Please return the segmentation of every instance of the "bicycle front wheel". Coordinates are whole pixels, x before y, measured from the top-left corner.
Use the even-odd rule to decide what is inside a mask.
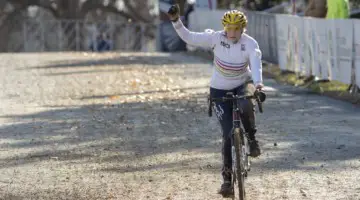
[[[245,164],[244,162],[242,149],[241,147],[243,142],[242,141],[241,132],[240,128],[236,128],[234,131],[234,142],[236,158],[236,168],[235,172],[236,174],[239,192],[239,200],[245,200],[245,181],[244,183],[245,175]]]

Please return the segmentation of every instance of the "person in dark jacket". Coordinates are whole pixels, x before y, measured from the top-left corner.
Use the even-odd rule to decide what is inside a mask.
[[[304,15],[309,17],[324,18],[326,17],[327,11],[327,5],[326,0],[309,0],[308,6],[306,7]]]

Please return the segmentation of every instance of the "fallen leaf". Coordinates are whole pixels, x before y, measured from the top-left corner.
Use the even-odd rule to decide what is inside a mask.
[[[113,95],[109,97],[111,100],[119,99],[121,97],[117,95]]]
[[[302,196],[307,197],[307,196],[306,192],[302,189],[300,189],[300,191],[302,195]]]
[[[49,159],[54,160],[58,160],[60,158],[56,157],[52,157]]]

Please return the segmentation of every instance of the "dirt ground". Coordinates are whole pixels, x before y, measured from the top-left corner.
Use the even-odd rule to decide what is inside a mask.
[[[39,54],[0,54],[0,199],[12,200],[23,199],[54,199],[85,200],[102,199],[137,200],[213,200],[222,199],[217,193],[221,183],[221,140],[220,129],[215,117],[208,118],[206,99],[212,67],[209,61],[179,53],[174,54],[156,53],[43,53]],[[360,200],[360,108],[344,102],[320,96],[289,86],[280,85],[271,79],[266,80],[268,98],[264,105],[264,114],[257,113],[258,137],[263,153],[258,159],[252,159],[252,170],[249,174],[246,187],[249,200],[277,200],[281,199],[298,200],[308,199],[317,200]]]

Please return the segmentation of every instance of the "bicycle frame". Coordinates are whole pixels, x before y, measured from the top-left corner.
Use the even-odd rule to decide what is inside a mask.
[[[236,128],[240,128],[241,124],[241,116],[240,116],[242,112],[241,107],[239,107],[238,102],[238,100],[234,100],[232,101],[233,103],[233,108],[232,112],[233,118],[233,126],[234,130]],[[232,95],[231,97],[233,97]]]
[[[241,119],[241,115],[243,111],[241,107],[239,105],[239,99],[233,100],[232,99],[233,107],[232,111],[233,119],[233,127],[231,137],[231,144],[233,148],[234,146],[234,132],[237,131],[239,132],[240,136],[242,152],[243,152],[244,163],[248,163],[246,164],[248,165],[244,166],[247,171],[249,167],[249,165],[247,157],[249,153],[248,144],[248,137],[247,133],[244,132],[241,126],[242,124]],[[230,97],[228,98],[234,98],[234,96],[231,92],[226,95]],[[231,153],[234,155],[234,152]],[[234,161],[235,161],[234,157],[233,160]]]
[[[234,135],[236,130],[239,134],[241,142],[240,147],[242,150],[242,157],[243,161],[242,163],[246,166],[243,166],[245,170],[245,176],[247,176],[247,172],[250,168],[250,164],[248,158],[249,151],[248,140],[248,134],[243,130],[241,126],[242,124],[241,119],[241,115],[243,112],[242,108],[239,105],[239,101],[242,97],[241,96],[239,97],[238,95],[238,99],[232,99],[233,105],[232,113],[233,117],[233,127],[231,137],[232,154],[233,158],[233,164],[234,166],[236,160],[235,156],[234,141]],[[230,98],[234,98],[235,96],[231,93],[226,94]],[[251,98],[249,97],[243,96],[244,99],[245,98]]]
[[[261,102],[265,101],[266,97],[265,93],[258,91],[257,90],[253,96],[241,96],[235,95],[231,92],[227,93],[226,97],[218,98],[211,98],[209,95],[209,111],[208,113],[211,118],[212,114],[212,106],[213,100],[218,101],[226,101],[231,100],[233,104],[232,114],[233,118],[233,125],[232,132],[230,136],[231,143],[232,169],[232,184],[234,185],[237,179],[239,181],[238,185],[239,189],[239,196],[240,200],[244,200],[245,198],[244,178],[247,177],[247,172],[250,171],[250,163],[248,157],[249,153],[248,138],[247,132],[246,134],[241,127],[241,115],[243,111],[239,103],[239,99],[248,99],[255,98],[258,104],[260,112],[262,112]],[[237,142],[240,145],[236,145]]]

